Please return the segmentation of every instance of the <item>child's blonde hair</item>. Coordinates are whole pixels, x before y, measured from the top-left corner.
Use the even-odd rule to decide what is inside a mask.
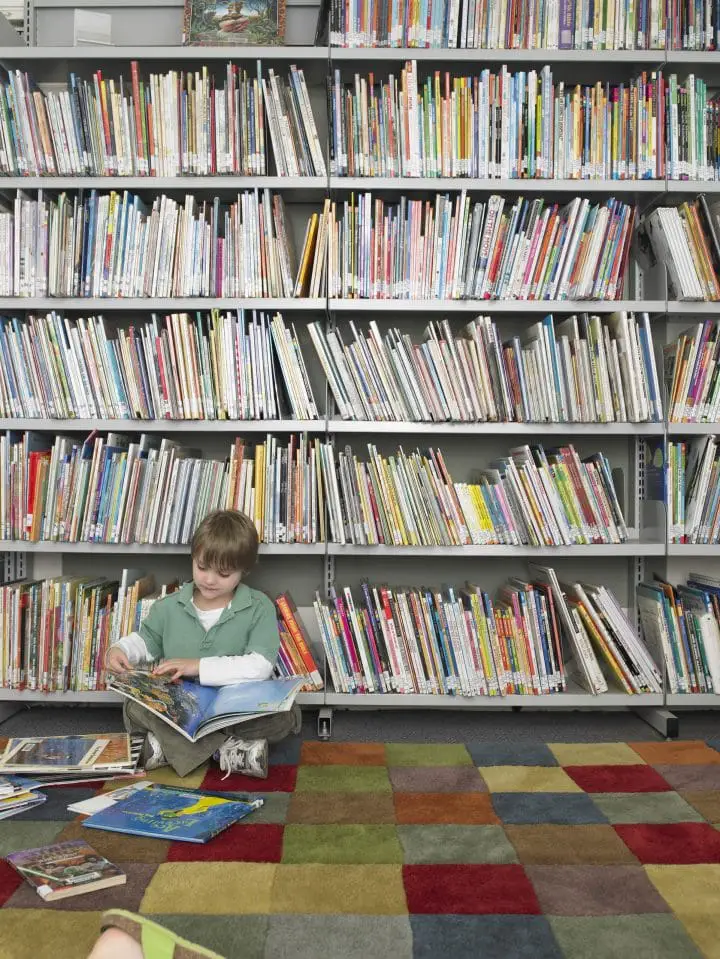
[[[257,560],[259,540],[255,525],[248,516],[236,510],[216,510],[207,515],[196,529],[191,542],[191,554],[193,559],[223,573],[227,573],[239,571],[246,572],[254,566]]]

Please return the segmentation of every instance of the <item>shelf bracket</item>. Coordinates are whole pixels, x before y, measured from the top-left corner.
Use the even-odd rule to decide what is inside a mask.
[[[679,731],[679,726],[678,717],[665,707],[639,707],[631,707],[632,712],[667,739],[674,739],[678,737]]]
[[[318,713],[317,726],[317,732],[319,740],[329,740],[332,735],[332,723],[333,709],[329,707],[321,707]]]

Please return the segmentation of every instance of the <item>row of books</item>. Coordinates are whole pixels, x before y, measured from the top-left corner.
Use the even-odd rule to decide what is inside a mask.
[[[72,319],[53,313],[24,320],[0,318],[0,415],[8,417],[88,418],[113,419],[233,420],[278,419],[288,410],[295,419],[318,420],[319,414],[294,326],[288,327],[280,314],[238,310],[234,313],[213,310],[208,313],[155,316],[109,335],[103,316]]]
[[[571,316],[557,325],[551,314],[504,342],[499,325],[487,316],[477,317],[455,334],[446,320],[427,325],[420,342],[392,327],[384,334],[373,320],[364,331],[351,321],[349,344],[340,329],[309,322],[308,332],[342,419],[361,421],[444,422],[661,422],[662,407],[648,314],[615,313],[604,318],[594,315]],[[157,316],[109,336],[103,316],[72,320],[54,313],[22,319],[0,317],[0,415],[7,417],[112,419],[233,420],[276,419],[289,411],[294,419],[319,420],[319,412],[295,326],[288,328],[281,315],[242,311]]]
[[[237,437],[226,460],[212,459],[169,439],[143,434],[137,441],[116,433],[79,439],[9,431],[0,436],[0,539],[30,541],[130,543],[187,543],[201,518],[215,508],[237,508],[251,517],[265,543],[314,543],[328,541],[341,544],[413,546],[453,546],[499,544],[564,545],[625,542],[628,534],[607,458],[600,452],[581,460],[572,445],[546,451],[540,446],[519,446],[478,472],[476,481],[455,483],[439,449],[382,456],[374,444],[368,444],[368,460],[362,460],[349,448],[335,452],[331,442],[293,435],[283,442],[268,434],[264,442],[249,443]]]
[[[666,268],[670,295],[678,300],[720,301],[720,200],[710,201],[702,195],[692,202],[685,202],[676,207],[659,207],[650,212],[643,221],[640,235],[646,238],[655,260],[661,262]]]
[[[327,330],[318,322],[307,326],[342,419],[379,421],[462,422],[658,422],[662,420],[662,404],[648,314],[621,313],[605,316],[572,316],[556,325],[552,315],[528,326],[525,333],[503,342],[498,326],[489,316],[475,318],[456,336],[447,320],[427,325],[422,344],[415,344],[410,336],[392,327],[383,335],[375,321],[363,333],[350,321],[350,343],[346,343],[338,326]]]
[[[465,191],[453,196],[446,194],[425,201],[406,197],[389,203],[367,191],[342,202],[327,200],[322,215],[313,214],[302,260],[310,249],[319,283],[311,283],[310,295],[323,295],[326,289],[330,297],[373,299],[622,299],[636,208],[612,197],[598,204],[579,196],[564,205],[520,197],[513,201],[497,195],[474,203]]]
[[[352,83],[345,83],[340,70],[335,70],[331,94],[330,172],[335,176],[524,178],[592,179],[720,179],[720,99],[709,95],[706,82],[692,74],[680,82],[677,75],[653,71],[622,83],[572,84],[555,80],[551,68],[512,72],[504,65],[497,73],[486,69],[475,75],[461,76],[439,71],[421,78],[416,61],[408,61],[398,76],[391,73],[386,81],[356,74]]]
[[[177,582],[156,587],[154,577],[138,569],[123,569],[118,579],[95,576],[67,576],[29,581],[0,587],[0,623],[2,627],[0,645],[0,687],[48,692],[106,690],[104,662],[107,649],[119,638],[137,630],[157,597],[165,596],[179,587]],[[276,669],[277,676],[303,676],[306,680],[305,690],[315,690],[323,688],[323,678],[311,648],[307,632],[290,594],[282,593],[275,599],[281,643]]]
[[[157,196],[149,207],[137,194],[90,191],[87,197],[62,193],[55,200],[41,189],[33,199],[18,189],[14,202],[0,202],[0,296],[124,297],[214,296],[235,297],[288,297],[298,294],[294,249],[281,196],[266,189],[242,192],[233,203],[221,204],[219,199],[199,201],[191,194],[182,202],[165,195]]]
[[[664,347],[664,361],[668,392],[668,415],[670,422],[683,423],[714,423],[720,421],[720,323],[707,319],[680,333],[676,341]]]
[[[126,297],[319,297],[377,299],[496,299],[571,300],[622,299],[637,209],[613,197],[594,204],[586,197],[575,197],[564,205],[538,197],[509,199],[499,195],[473,202],[465,190],[424,200],[405,197],[390,203],[366,191],[343,201],[325,200],[322,212],[309,215],[298,268],[282,198],[266,189],[240,193],[235,202],[222,206],[218,198],[200,202],[190,194],[181,202],[161,194],[149,206],[138,196],[127,192],[51,198],[41,189],[33,199],[19,189],[12,204],[0,204],[0,296]],[[680,299],[720,300],[720,203],[701,196],[695,201],[654,209],[642,222],[645,255],[666,263],[673,295]]]
[[[328,2],[330,45],[341,47],[410,47],[429,48],[621,50],[625,49],[720,50],[720,12],[714,0],[640,0],[636,3],[591,4],[583,0],[567,0],[554,4],[545,4],[537,0],[512,0],[504,4],[489,0],[434,0],[403,4],[393,0],[349,0],[345,3]]]
[[[227,63],[224,82],[211,76],[206,65],[193,72],[171,71],[141,76],[137,61],[130,61],[130,78],[105,78],[98,69],[89,81],[71,72],[65,88],[41,91],[29,74],[16,69],[0,82],[0,175],[88,175],[99,176],[266,175],[274,171],[269,161],[270,144],[277,174],[291,176],[325,176],[326,168],[302,68],[291,65],[287,80],[270,68],[266,77],[258,60],[254,77],[236,63]]]
[[[511,578],[493,598],[482,587],[469,583],[462,587],[396,589],[364,583],[356,598],[349,587],[333,589],[327,602],[317,593],[314,606],[324,645],[326,660],[335,691],[347,693],[389,693],[470,696],[540,695],[565,692],[570,680],[595,695],[608,691],[608,676],[613,686],[630,694],[662,691],[662,677],[656,664],[613,593],[605,587],[583,583],[561,584],[552,568],[530,565],[528,579]]]
[[[659,579],[638,585],[637,602],[646,642],[661,655],[665,663],[668,686],[671,693],[720,693],[720,580],[702,573],[691,572],[685,585],[674,586]]]
[[[667,458],[667,489],[669,536],[671,543],[715,544],[720,543],[720,449],[717,436],[708,436],[689,441],[669,442]]]

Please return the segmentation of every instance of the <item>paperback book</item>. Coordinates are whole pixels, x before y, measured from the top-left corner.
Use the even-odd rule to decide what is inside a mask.
[[[0,757],[0,771],[26,773],[85,771],[125,770],[131,767],[130,743],[129,736],[124,733],[105,733],[100,736],[94,734],[70,736],[13,738],[6,740],[4,752]]]
[[[127,878],[116,866],[99,854],[84,841],[74,840],[21,851],[8,855],[7,861],[35,890],[44,901],[53,901],[125,883]]]
[[[244,799],[229,799],[220,795],[196,790],[176,788],[153,783],[146,788],[119,802],[87,818],[82,825],[91,828],[142,836],[200,843],[204,843],[222,831],[245,817],[263,804],[262,798]]]
[[[110,679],[109,687],[124,696],[137,702],[151,711],[187,739],[194,742],[212,732],[268,714],[288,711],[304,681],[303,677],[239,683],[222,687],[209,687],[185,678],[174,683],[164,677],[138,670]]]

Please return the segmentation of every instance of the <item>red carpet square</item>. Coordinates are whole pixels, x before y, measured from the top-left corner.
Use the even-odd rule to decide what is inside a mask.
[[[403,869],[403,878],[410,914],[520,914],[538,915],[541,911],[535,892],[523,868],[518,865],[405,865]]]
[[[671,791],[672,787],[650,766],[644,764],[632,765],[591,765],[567,766],[563,768],[571,779],[587,793],[630,793]]]
[[[210,861],[224,862],[235,861],[276,863],[281,861],[284,829],[283,825],[263,824],[247,824],[237,823],[221,833],[205,844],[200,844],[185,842],[173,842],[170,847],[167,860],[179,862]]]
[[[658,864],[675,865],[713,863],[720,863],[720,833],[707,823],[674,823],[672,824],[645,824],[615,825],[615,830],[642,864]]]
[[[259,779],[239,774],[231,774],[228,778],[224,778],[226,774],[216,767],[208,769],[200,788],[204,790],[217,791],[262,793],[269,792],[292,792],[295,788],[298,767],[293,765],[275,765],[269,767],[268,779]]]
[[[305,765],[377,765],[382,766],[386,765],[385,748],[383,743],[332,743],[307,741],[302,744],[300,762]]]
[[[15,892],[24,881],[20,875],[4,860],[0,860],[0,905],[3,905]],[[38,896],[38,903],[40,901]]]

